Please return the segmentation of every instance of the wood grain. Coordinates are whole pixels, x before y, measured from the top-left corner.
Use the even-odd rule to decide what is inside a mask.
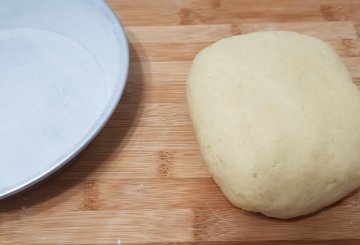
[[[0,202],[0,244],[200,244],[360,244],[360,196],[358,192],[314,215],[288,221],[282,221],[248,213],[235,208],[228,202],[210,177],[201,156],[189,119],[184,91],[186,78],[193,59],[197,52],[217,40],[228,36],[262,30],[288,30],[308,34],[324,39],[336,49],[349,69],[356,83],[360,86],[360,0],[257,0],[108,0],[110,4],[122,20],[130,42],[131,64],[128,83],[122,100],[108,124],[95,140],[68,166],[41,184],[19,195]]]

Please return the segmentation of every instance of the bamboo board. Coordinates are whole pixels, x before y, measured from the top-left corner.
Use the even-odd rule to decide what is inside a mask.
[[[217,40],[228,36],[260,30],[291,30],[319,37],[331,43],[342,57],[356,83],[360,85],[360,0],[260,0],[256,1],[248,0],[108,0],[110,4],[122,20],[130,41],[131,57],[130,75],[123,99],[108,124],[91,145],[64,169],[43,183],[20,195],[0,202],[0,244],[119,244],[168,243],[235,244],[360,244],[360,193],[356,193],[336,204],[314,215],[301,219],[281,221],[247,213],[233,207],[225,198],[211,179],[201,157],[188,115],[184,89],[187,73],[195,54],[203,48]]]

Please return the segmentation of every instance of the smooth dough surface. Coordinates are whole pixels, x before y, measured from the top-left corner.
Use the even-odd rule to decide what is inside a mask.
[[[187,83],[187,95],[192,121],[203,156],[214,179],[229,200],[235,205],[243,209],[279,218],[290,218],[312,213],[339,200],[360,186],[360,93],[344,65],[331,46],[316,38],[292,32],[273,31],[254,33],[227,38],[219,41],[200,52],[195,59],[191,68]]]

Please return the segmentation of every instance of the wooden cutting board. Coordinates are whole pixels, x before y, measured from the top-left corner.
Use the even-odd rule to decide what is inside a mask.
[[[108,0],[124,23],[130,43],[131,55],[130,75],[123,99],[106,127],[89,147],[67,167],[45,182],[19,196],[0,202],[0,244],[131,244],[156,243],[289,244],[319,243],[324,244],[360,244],[360,192],[356,193],[325,210],[305,218],[288,221],[277,220],[244,212],[234,207],[228,202],[209,176],[199,151],[188,115],[184,89],[187,73],[195,54],[203,48],[217,40],[232,35],[260,30],[292,30],[319,37],[331,43],[342,57],[352,74],[355,82],[360,83],[360,0],[354,0],[208,0]]]

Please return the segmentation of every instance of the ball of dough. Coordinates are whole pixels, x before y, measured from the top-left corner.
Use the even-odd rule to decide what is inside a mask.
[[[337,201],[360,186],[360,93],[344,65],[331,46],[316,38],[292,32],[273,31],[247,34],[223,39],[206,48],[197,55],[191,68],[187,83],[187,95],[190,113],[202,154],[212,176],[228,199],[236,206],[249,211],[258,212],[277,218],[290,218],[308,214],[316,211]]]

